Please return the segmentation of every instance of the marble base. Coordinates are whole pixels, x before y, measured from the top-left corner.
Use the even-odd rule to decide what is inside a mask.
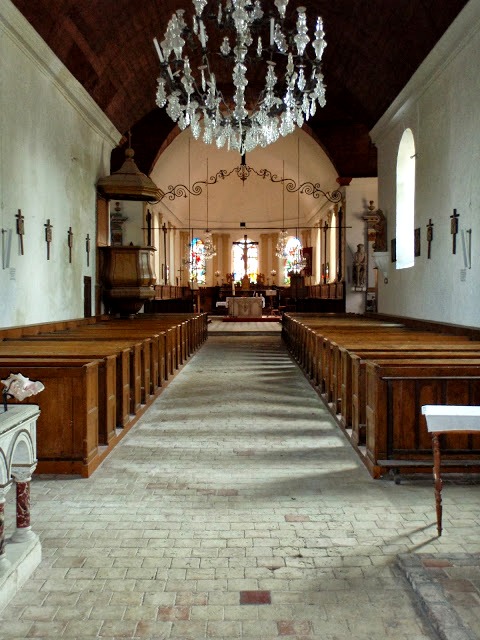
[[[7,539],[5,559],[0,566],[0,612],[6,607],[12,598],[16,595],[38,566],[41,560],[41,545],[37,535],[33,534],[23,542],[13,542],[9,539]]]

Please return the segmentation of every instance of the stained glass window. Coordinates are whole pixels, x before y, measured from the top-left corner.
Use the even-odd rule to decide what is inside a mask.
[[[193,238],[190,244],[190,281],[202,285],[206,285],[206,261],[204,251],[204,242],[199,238]]]
[[[249,244],[252,242],[250,239],[246,238],[233,245],[233,270],[235,283],[241,281],[246,272],[251,283],[257,283],[258,267],[258,244]],[[247,270],[245,270],[245,252],[246,250]]]
[[[300,256],[301,258],[300,252],[302,247],[299,239],[295,237],[290,237],[287,242],[286,248],[286,252],[287,256],[284,263],[284,284],[289,286],[290,282],[290,278],[289,273],[297,270],[296,267]]]

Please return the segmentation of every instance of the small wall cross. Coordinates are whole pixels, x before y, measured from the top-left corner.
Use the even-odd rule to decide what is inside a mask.
[[[45,240],[47,244],[47,260],[50,260],[50,245],[52,241],[52,232],[53,226],[50,221],[50,219],[47,219],[47,223],[44,224],[45,230]]]
[[[456,209],[454,209],[452,215],[450,216],[451,220],[451,233],[453,237],[452,240],[452,253],[456,255],[456,236],[458,233],[458,219],[460,214],[458,214]]]
[[[431,243],[433,239],[433,228],[434,224],[430,217],[428,225],[426,225],[427,229],[427,258],[430,259],[431,257]]]
[[[69,263],[73,262],[72,261],[72,257],[73,239],[73,233],[71,225],[68,230],[68,238],[69,258]]]
[[[91,246],[91,242],[89,234],[87,234],[85,242],[85,248],[87,256],[87,268],[89,265],[90,252]]]
[[[20,240],[20,251],[21,255],[24,255],[24,244],[23,240],[24,232],[24,217],[22,214],[20,209],[18,209],[18,212],[15,217],[16,217],[16,230]]]

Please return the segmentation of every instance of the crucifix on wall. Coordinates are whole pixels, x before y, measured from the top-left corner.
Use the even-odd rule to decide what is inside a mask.
[[[433,228],[434,224],[430,217],[429,222],[426,226],[427,226],[427,258],[430,259],[431,257],[431,243],[433,239]]]
[[[45,229],[45,240],[47,244],[47,260],[50,260],[50,245],[52,241],[52,232],[53,226],[50,221],[50,219],[47,219],[47,221],[44,225]]]
[[[73,262],[72,261],[72,257],[73,239],[73,233],[71,225],[68,230],[68,239],[69,259],[69,263]]]
[[[456,255],[456,237],[458,233],[458,219],[460,214],[458,214],[456,209],[454,209],[452,215],[450,216],[451,220],[452,247],[452,253]]]
[[[20,240],[20,251],[21,255],[24,255],[24,244],[23,240],[24,232],[24,217],[20,209],[18,209],[18,212],[15,217],[16,217],[16,230]]]
[[[244,240],[242,241],[232,243],[233,245],[243,247],[243,253],[242,257],[244,265],[244,269],[245,273],[243,277],[248,276],[248,252],[249,248],[253,247],[258,245],[260,243],[253,241],[248,241],[247,235],[244,235]]]
[[[89,234],[87,234],[85,244],[85,248],[87,256],[87,268],[89,265],[90,254],[91,246],[91,242]]]

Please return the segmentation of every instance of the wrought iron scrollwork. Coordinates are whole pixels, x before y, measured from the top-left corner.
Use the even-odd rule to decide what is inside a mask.
[[[255,168],[242,163],[228,171],[224,169],[219,170],[215,175],[210,176],[205,180],[196,181],[190,188],[183,184],[173,185],[169,185],[162,198],[167,196],[171,201],[178,197],[186,197],[188,193],[193,196],[197,196],[202,194],[205,187],[215,184],[221,180],[225,180],[235,173],[240,180],[244,182],[250,177],[252,173],[265,180],[269,180],[273,183],[283,183],[284,188],[290,193],[300,192],[301,194],[310,195],[317,200],[321,195],[334,204],[341,201],[342,195],[340,191],[336,190],[329,192],[324,191],[321,187],[319,183],[305,182],[298,185],[294,179],[286,177],[281,177],[267,169],[256,170]]]

